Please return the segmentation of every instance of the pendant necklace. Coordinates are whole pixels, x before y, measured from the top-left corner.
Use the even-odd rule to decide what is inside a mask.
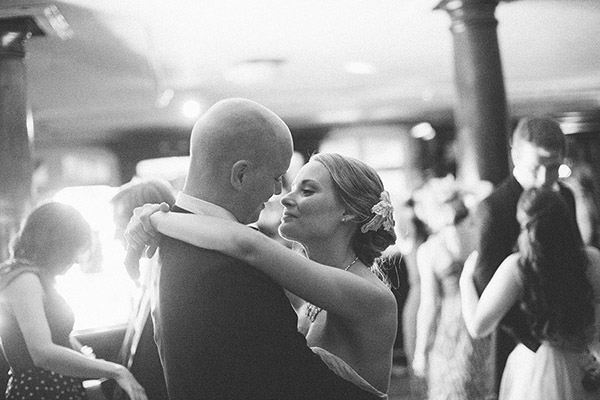
[[[307,302],[305,316],[312,322],[310,323],[314,322],[319,313],[322,311],[322,308],[316,306],[311,303]],[[346,271],[353,265],[358,261],[358,256],[354,258],[354,259],[349,265],[344,268],[344,271]]]

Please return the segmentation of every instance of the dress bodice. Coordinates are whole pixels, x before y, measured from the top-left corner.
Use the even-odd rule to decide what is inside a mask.
[[[4,289],[10,282],[23,273],[34,273],[39,277],[44,290],[43,303],[46,316],[50,329],[53,343],[66,347],[70,347],[69,337],[74,325],[74,314],[64,299],[55,288],[53,280],[44,279],[37,268],[16,262],[8,262],[0,265],[0,292]],[[23,334],[13,313],[5,302],[0,302],[0,317],[3,322],[0,326],[0,336],[2,340],[3,349],[8,362],[12,369],[19,371],[35,367],[27,348]]]
[[[354,370],[349,364],[339,357],[319,347],[310,347],[323,361],[328,367],[338,375],[351,382],[366,391],[375,395],[380,399],[387,400],[388,398],[387,394],[380,391],[374,387]]]
[[[440,286],[440,294],[442,297],[459,295],[459,280],[463,267],[464,261],[459,259],[455,251],[452,250],[452,244],[448,243],[448,237],[440,234],[434,238],[433,247],[435,261],[432,265],[433,271]]]

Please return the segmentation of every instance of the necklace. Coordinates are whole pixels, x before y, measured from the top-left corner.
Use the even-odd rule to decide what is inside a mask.
[[[319,313],[322,311],[322,308],[316,306],[311,303],[307,303],[305,315],[311,322],[314,322]],[[344,271],[346,271],[359,260],[357,255],[351,263],[344,268]]]

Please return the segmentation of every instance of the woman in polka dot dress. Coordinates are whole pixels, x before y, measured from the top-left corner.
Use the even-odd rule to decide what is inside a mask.
[[[90,357],[71,349],[70,336],[74,322],[73,312],[55,288],[55,278],[69,269],[81,254],[89,250],[91,243],[90,227],[80,214],[72,207],[59,203],[51,202],[39,206],[27,218],[20,233],[14,238],[11,248],[12,258],[0,265],[0,336],[4,353],[10,367],[5,399],[70,400],[87,399],[81,379],[115,379],[132,400],[148,400],[143,389],[128,370],[122,365]]]

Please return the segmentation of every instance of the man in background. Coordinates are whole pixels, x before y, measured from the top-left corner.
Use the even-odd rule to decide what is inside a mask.
[[[511,143],[511,159],[514,167],[511,175],[498,185],[490,195],[480,203],[477,210],[478,234],[478,259],[474,277],[475,283],[480,295],[503,260],[514,251],[520,231],[516,216],[517,203],[524,190],[532,188],[548,187],[560,192],[575,216],[575,200],[572,192],[559,181],[559,168],[563,161],[566,150],[564,135],[558,123],[549,117],[525,117],[519,121],[513,133]],[[535,352],[541,343],[528,331],[524,313],[515,305],[501,322],[496,341],[496,387],[499,388],[501,376],[509,354],[519,341]]]

